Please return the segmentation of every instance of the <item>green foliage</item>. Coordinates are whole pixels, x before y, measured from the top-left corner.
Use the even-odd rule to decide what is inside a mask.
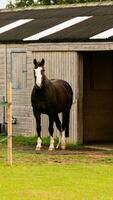
[[[40,4],[45,5],[51,5],[51,0],[40,0],[40,2],[39,0]]]
[[[93,2],[98,2],[109,1],[107,0],[38,0],[38,4],[39,3],[43,5],[53,5],[51,4],[55,5],[56,3],[56,5],[65,4],[75,4],[80,3]],[[112,1],[113,1],[113,0],[110,0]]]
[[[28,7],[33,5],[34,4],[34,0],[16,0],[15,6],[18,7]]]
[[[101,2],[99,3],[104,2],[108,2],[108,0],[36,0],[38,1],[34,0],[15,0],[17,1],[13,4],[11,0],[10,0],[6,7],[11,9],[12,8],[17,8],[28,7],[32,6],[47,5],[53,5],[68,4],[75,4],[80,3],[95,2]],[[113,0],[109,0],[110,3],[110,1],[112,2]]]
[[[16,0],[16,1],[13,5],[12,1],[8,1],[10,2],[6,5],[6,8],[18,8],[27,7],[34,6],[35,2],[34,4],[34,0]]]
[[[11,0],[10,0],[6,6],[7,9],[11,9],[15,7],[15,6],[12,2]]]

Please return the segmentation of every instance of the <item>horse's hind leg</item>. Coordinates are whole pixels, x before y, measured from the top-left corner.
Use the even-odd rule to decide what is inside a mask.
[[[64,149],[66,148],[66,138],[69,137],[69,122],[70,114],[70,110],[66,110],[63,112],[63,116],[62,129],[62,133],[61,144],[61,148]]]
[[[49,149],[50,151],[54,150],[54,140],[53,135],[54,129],[53,128],[53,124],[54,120],[53,122],[53,116],[50,115],[49,118],[49,128],[48,128],[50,136],[50,144]]]
[[[41,114],[36,111],[36,109],[33,109],[33,111],[36,121],[36,128],[38,137],[37,140],[36,151],[40,150],[41,148],[42,141],[41,136]]]
[[[61,136],[62,130],[61,121],[60,121],[57,113],[54,118],[54,120],[56,124],[56,126],[59,131],[59,138],[58,143],[56,147],[58,149],[61,142]]]

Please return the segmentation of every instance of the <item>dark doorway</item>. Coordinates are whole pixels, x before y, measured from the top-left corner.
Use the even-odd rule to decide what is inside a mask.
[[[104,51],[102,52],[87,52],[83,54],[83,141],[84,143],[89,142],[113,142],[113,52],[111,51]]]

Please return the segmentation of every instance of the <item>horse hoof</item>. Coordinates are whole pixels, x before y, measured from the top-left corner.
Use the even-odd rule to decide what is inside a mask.
[[[41,149],[42,148],[37,146],[36,149],[36,151],[40,151]]]
[[[66,146],[61,146],[61,149],[64,150],[66,149]]]
[[[57,150],[59,147],[59,145],[57,145],[56,148]]]
[[[56,148],[52,147],[48,147],[50,148],[47,150],[52,151]]]

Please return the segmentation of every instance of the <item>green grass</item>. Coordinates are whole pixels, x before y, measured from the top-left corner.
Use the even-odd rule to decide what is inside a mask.
[[[5,165],[0,165],[0,199],[3,200],[43,200],[76,200],[113,200],[113,183],[112,185],[113,177],[113,166],[106,165],[88,164],[71,164],[65,165],[56,164],[48,165],[44,164],[38,165],[32,163],[30,164],[22,164],[14,165],[13,167],[9,167]]]
[[[6,150],[6,142],[0,143],[0,200],[113,200],[113,152],[109,151],[101,151],[92,151],[86,152],[85,146],[73,145],[69,146],[67,151],[56,150],[53,152],[48,152],[48,139],[44,139],[45,144],[44,149],[40,153],[36,154],[35,149],[36,141],[36,137],[27,138],[20,136],[13,138],[13,166],[11,167],[7,165],[6,158],[7,153]],[[0,140],[4,138],[4,136],[0,136]]]

